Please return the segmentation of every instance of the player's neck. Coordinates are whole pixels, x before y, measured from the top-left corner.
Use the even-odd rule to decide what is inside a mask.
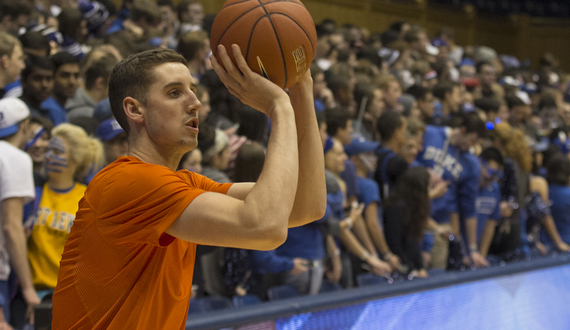
[[[146,143],[142,144],[140,138],[138,143],[130,143],[133,141],[129,141],[129,145],[128,156],[133,156],[144,162],[152,164],[161,165],[169,168],[175,172],[181,159],[183,154],[174,151],[167,148],[159,148],[152,143]]]

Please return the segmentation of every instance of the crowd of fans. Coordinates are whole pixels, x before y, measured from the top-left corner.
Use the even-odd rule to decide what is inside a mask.
[[[398,21],[381,34],[350,24],[340,26],[331,19],[318,23],[315,62],[310,66],[314,87],[315,107],[325,158],[328,209],[324,218],[301,227],[290,229],[285,244],[270,252],[199,246],[194,278],[195,296],[243,296],[250,293],[265,301],[269,286],[290,285],[301,294],[318,294],[323,286],[349,288],[356,285],[356,278],[367,272],[388,278],[403,275],[407,278],[431,276],[431,269],[453,270],[482,267],[570,249],[570,76],[560,70],[557,58],[546,52],[534,70],[512,55],[499,55],[489,47],[456,45],[452,29],[443,29],[432,37],[421,27]],[[175,49],[187,59],[189,71],[199,84],[196,93],[201,103],[199,147],[184,156],[178,168],[194,171],[219,182],[256,182],[263,166],[266,142],[272,126],[265,115],[243,104],[226,89],[209,65],[210,48],[208,32],[214,16],[204,14],[202,3],[182,0],[175,7],[170,0],[126,0],[119,9],[108,0],[57,1],[53,0],[19,1],[1,0],[0,5],[0,167],[1,232],[0,285],[0,325],[21,328],[34,305],[49,298],[55,287],[61,254],[81,198],[91,178],[104,166],[127,154],[127,135],[112,117],[108,96],[108,80],[114,65],[132,53],[162,46]]]

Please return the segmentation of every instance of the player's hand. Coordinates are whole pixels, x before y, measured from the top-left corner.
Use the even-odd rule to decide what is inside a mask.
[[[480,253],[476,252],[472,252],[471,254],[471,258],[473,261],[474,266],[478,268],[481,267],[489,267],[490,264],[489,263]]]
[[[293,264],[294,264],[293,268],[290,272],[291,275],[295,275],[308,271],[308,267],[307,266],[308,262],[306,259],[300,258],[294,258],[293,260]]]
[[[217,47],[217,52],[224,67],[217,61],[216,56],[211,56],[210,59],[213,68],[230,93],[237,97],[243,103],[250,106],[255,109],[266,114],[271,117],[274,109],[279,104],[291,103],[285,91],[271,81],[252,71],[248,66],[244,58],[238,45],[233,44],[232,49],[236,64],[233,63],[224,46],[219,44]]]
[[[424,269],[420,269],[417,273],[417,277],[420,278],[427,278],[428,276],[428,274],[426,270]]]
[[[305,73],[299,77],[298,81],[292,86],[288,89],[291,91],[300,87],[302,88],[307,87],[309,87],[312,94],[313,80],[311,74],[310,69],[307,69]]]
[[[28,288],[30,289],[22,289],[22,294],[25,301],[27,305],[26,315],[26,319],[28,319],[30,324],[34,324],[34,307],[42,302],[37,294],[37,292],[32,288]]]

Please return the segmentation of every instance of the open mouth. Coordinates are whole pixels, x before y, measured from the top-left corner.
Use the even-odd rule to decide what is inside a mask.
[[[193,118],[188,122],[187,121],[186,126],[193,127],[191,128],[196,128],[197,130],[199,122],[197,118]]]

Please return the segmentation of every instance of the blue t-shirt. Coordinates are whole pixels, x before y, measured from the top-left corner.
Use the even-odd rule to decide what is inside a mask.
[[[450,182],[448,189],[445,195],[432,201],[432,205],[431,216],[439,223],[449,223],[451,212],[458,212],[461,218],[469,218],[477,216],[476,205],[475,204],[479,192],[480,170],[480,165],[478,159],[472,154],[468,152],[464,152],[449,143],[448,136],[450,132],[450,128],[433,126],[427,125],[424,137],[423,149],[418,155],[417,159],[420,164],[428,168],[433,169],[435,173]]]
[[[50,97],[41,103],[41,108],[49,111],[49,118],[54,124],[56,126],[67,121],[65,108],[62,106],[50,96]]]
[[[350,159],[346,159],[344,163],[345,167],[344,171],[340,173],[340,176],[346,184],[346,193],[348,198],[359,195],[358,187],[357,182],[356,167]]]
[[[486,224],[488,220],[498,220],[501,218],[500,213],[501,191],[498,183],[494,182],[488,186],[479,189],[479,194],[476,200],[477,220],[477,242],[479,242],[483,233]],[[461,229],[462,235],[466,238],[465,224],[462,224]]]
[[[549,185],[549,195],[552,205],[550,206],[551,214],[553,218],[557,229],[562,239],[566,243],[570,243],[570,187],[563,185]],[[542,241],[546,243],[553,243],[550,236],[546,235],[543,230],[542,235]]]
[[[383,227],[382,216],[382,211],[380,195],[378,185],[374,180],[366,178],[358,177],[357,182],[360,192],[358,196],[358,203],[364,203],[365,209],[373,202],[377,202],[378,218],[379,227]]]

